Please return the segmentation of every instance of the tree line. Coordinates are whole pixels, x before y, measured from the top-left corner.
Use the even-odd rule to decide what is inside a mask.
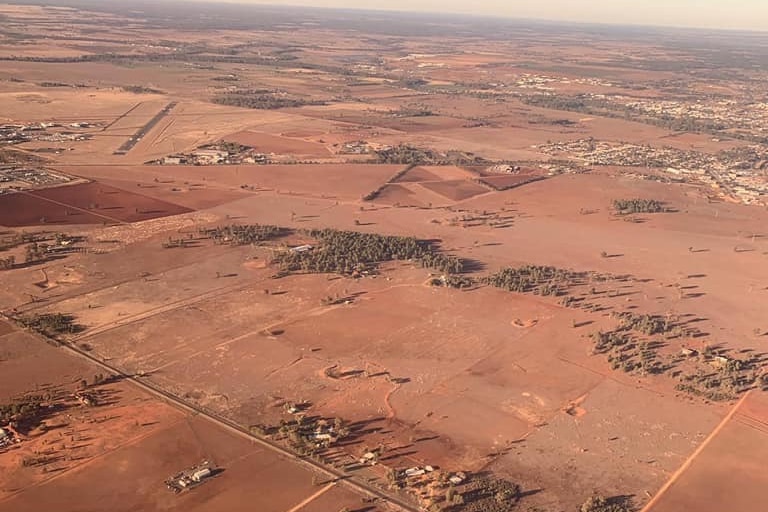
[[[35,314],[18,318],[20,324],[48,337],[55,338],[63,334],[75,334],[83,330],[83,326],[77,323],[76,319],[73,315],[58,313],[45,313],[41,314]]]
[[[293,108],[308,105],[325,105],[326,102],[319,100],[307,100],[285,96],[278,92],[265,91],[237,90],[215,96],[211,101],[216,104],[245,108],[269,110],[285,108]]]
[[[289,234],[288,229],[272,225],[256,224],[242,225],[233,224],[207,229],[201,229],[199,233],[213,240],[215,244],[245,245],[257,243],[274,239]]]
[[[662,213],[667,211],[663,202],[653,199],[647,199],[636,198],[632,199],[618,199],[613,201],[613,206],[616,211],[621,214],[652,213]]]
[[[520,293],[532,293],[545,296],[560,296],[565,294],[568,287],[582,280],[588,274],[581,272],[576,272],[551,266],[526,265],[519,267],[510,267],[504,268],[495,273],[483,278],[482,283],[509,291]]]
[[[391,236],[331,229],[305,231],[306,235],[319,241],[321,245],[317,249],[299,252],[295,251],[286,251],[277,255],[276,260],[285,272],[338,273],[347,275],[374,270],[380,262],[399,260],[416,260],[424,267],[448,273],[461,273],[464,269],[464,262],[460,258],[439,252],[431,243],[411,237]]]

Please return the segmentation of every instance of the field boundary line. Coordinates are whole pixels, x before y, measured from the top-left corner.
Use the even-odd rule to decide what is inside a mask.
[[[11,493],[0,499],[0,503],[6,502],[20,494],[47,484],[62,477],[68,476],[71,472],[80,470],[122,449],[131,447],[157,434],[175,427],[187,418],[183,416],[182,417],[160,428],[156,428],[127,440],[121,444],[71,466],[49,477],[19,489]],[[176,408],[166,403],[165,405],[172,409]],[[159,404],[164,402],[158,400]]]
[[[123,317],[93,329],[73,338],[76,342],[92,338],[121,327],[152,318],[158,315],[169,313],[212,299],[231,293],[241,291],[253,286],[270,278],[261,278],[226,286],[207,291],[197,295],[181,299],[132,315]],[[129,281],[133,283],[136,279]]]
[[[316,499],[330,490],[336,485],[336,481],[333,481],[321,489],[305,499],[301,502],[287,511],[288,512],[297,512]]]
[[[646,505],[641,510],[641,512],[649,512],[685,472],[699,455],[733,418],[751,392],[750,390],[745,393],[707,437],[674,473],[670,477],[667,481]]]
[[[83,213],[104,219],[117,224],[129,224],[125,221],[122,221],[116,218],[101,214],[96,212],[58,201],[38,195],[33,192],[21,191],[20,193],[33,198],[41,200],[67,208],[79,211]]]

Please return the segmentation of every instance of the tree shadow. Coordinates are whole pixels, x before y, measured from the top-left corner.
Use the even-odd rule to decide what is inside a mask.
[[[471,273],[483,271],[486,267],[485,263],[478,260],[466,258],[461,258],[462,266],[462,273]]]

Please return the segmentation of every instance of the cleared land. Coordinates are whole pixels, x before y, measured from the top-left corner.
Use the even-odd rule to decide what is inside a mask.
[[[407,504],[409,510],[572,512],[594,493],[634,502],[626,510],[759,510],[768,495],[759,465],[765,457],[768,247],[764,148],[758,142],[765,119],[751,99],[765,96],[762,49],[752,36],[659,32],[620,36],[605,29],[510,25],[500,21],[433,20],[377,12],[375,18],[322,11],[197,4],[182,11],[157,2],[143,6],[141,18],[109,3],[86,10],[0,5],[0,136],[12,151],[0,151],[8,187],[31,182],[26,190],[0,196],[0,310],[26,324],[68,314],[78,327],[58,336],[91,361],[0,321],[0,406],[29,393],[45,392],[46,418],[0,455],[0,510],[252,510],[300,512],[385,510],[383,503],[364,501],[371,493]],[[162,480],[206,458],[224,469],[203,485],[175,496]],[[216,165],[147,165],[209,145],[223,148]],[[33,179],[47,168],[77,177],[79,184],[49,188]],[[80,387],[99,395],[101,406],[82,406],[74,394]],[[264,154],[240,166],[238,143]],[[100,380],[98,361],[115,367],[122,378]],[[249,109],[213,103],[234,92]],[[134,146],[125,155],[113,154],[128,141]]]
[[[68,224],[109,224],[117,222],[133,222],[180,214],[193,211],[184,207],[96,182],[52,188],[31,192],[24,192],[6,195],[0,205],[0,224],[9,227],[18,227],[51,224],[57,225]]]
[[[306,506],[314,506],[315,496],[324,477],[200,417],[172,407],[126,382],[117,381],[88,385],[87,392],[98,398],[98,405],[90,407],[79,403],[71,395],[81,387],[80,380],[90,381],[101,369],[47,344],[35,336],[15,330],[4,322],[0,339],[5,377],[0,384],[0,399],[4,402],[27,393],[41,392],[52,397],[52,404],[44,418],[45,427],[22,432],[20,442],[0,451],[0,510],[33,511],[76,503],[77,509],[87,511],[109,510],[126,511],[147,508],[169,510],[204,510],[221,507],[231,510],[251,510],[255,505],[260,510],[283,511],[306,501]],[[164,480],[184,468],[193,466],[204,459],[212,460],[221,471],[207,483],[177,496],[165,488]],[[358,506],[361,498],[340,484],[329,489],[325,499],[342,506]]]

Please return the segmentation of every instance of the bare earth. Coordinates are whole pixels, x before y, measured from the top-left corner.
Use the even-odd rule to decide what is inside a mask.
[[[451,18],[429,25],[407,17],[346,19],[340,13],[226,6],[197,6],[182,14],[161,3],[140,15],[110,5],[98,9],[0,5],[0,175],[13,177],[0,182],[0,406],[39,392],[47,395],[44,420],[0,452],[0,512],[148,510],[317,512],[407,510],[492,510],[470,488],[488,478],[520,485],[517,504],[492,497],[502,510],[573,512],[594,493],[617,500],[629,511],[759,512],[768,498],[764,470],[768,421],[765,306],[768,295],[768,213],[764,191],[767,164],[759,126],[679,128],[609,101],[696,103],[714,90],[736,110],[745,87],[761,87],[767,77],[746,58],[726,64],[700,46],[697,34],[623,37],[579,28],[506,28],[493,38],[482,24]],[[341,273],[283,272],[275,257],[305,243],[324,250],[312,228],[416,237],[465,262],[464,272],[451,276],[413,260],[375,261],[376,271]],[[624,370],[594,346],[597,334],[619,329],[618,314],[652,315],[682,330],[654,334],[652,350],[668,371]],[[564,290],[577,306],[557,296],[495,288],[485,278],[502,269],[526,265],[553,266],[590,276]],[[348,427],[348,436],[318,453],[299,455],[285,428],[305,419]],[[233,224],[284,226],[285,237],[237,245],[212,242],[205,230]],[[81,329],[59,335],[62,345],[22,327],[27,319],[55,313],[70,315]],[[174,495],[163,480],[206,459],[222,470],[199,486]],[[686,389],[686,371],[704,380],[733,370],[749,381],[721,396]],[[199,152],[202,145],[220,147],[227,160],[220,165],[150,164]],[[616,199],[658,200],[665,212],[617,213]],[[603,143],[632,145],[617,164],[609,151],[582,156],[575,148]],[[447,503],[447,487],[428,481],[461,473],[470,476],[453,487],[467,503]],[[436,470],[395,489],[390,474],[428,466]],[[697,172],[691,157],[714,168],[710,158],[731,158],[727,171]],[[101,404],[89,408],[74,398],[84,379]],[[245,162],[227,150],[239,144],[262,156]],[[73,178],[69,184],[34,181],[49,171]],[[657,163],[655,151],[667,151],[681,160]],[[437,286],[451,278],[471,280],[467,287]],[[630,345],[648,347],[649,337],[634,332]],[[746,53],[760,59],[760,49],[745,35]],[[689,59],[701,73],[679,70],[678,59]],[[177,104],[153,126],[151,120],[172,101]],[[731,49],[719,34],[710,43]],[[376,451],[377,465],[361,459]],[[571,149],[551,152],[554,142]]]

